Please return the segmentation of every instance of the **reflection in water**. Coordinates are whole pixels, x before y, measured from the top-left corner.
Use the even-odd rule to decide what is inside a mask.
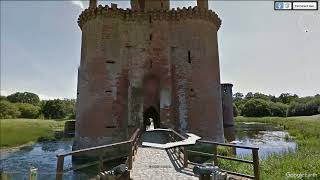
[[[62,153],[72,151],[72,140],[67,141],[47,142],[38,143],[32,146],[27,146],[22,148],[18,151],[5,155],[1,154],[0,170],[0,174],[4,172],[8,177],[10,179],[19,180],[24,179],[28,180],[28,174],[30,167],[34,167],[38,168],[38,179],[55,179],[56,161],[56,155]],[[290,150],[295,150],[297,144],[291,140],[287,132],[278,127],[269,124],[253,123],[242,123],[236,125],[236,140],[238,145],[259,146],[259,156],[264,159],[268,154],[284,152]],[[88,172],[71,172],[65,173],[64,179],[88,179]],[[252,151],[241,149],[236,149],[237,155],[250,155]],[[72,167],[72,161],[70,156],[65,158],[64,164],[64,168]]]
[[[38,143],[31,146],[27,146],[22,148],[18,151],[11,153],[5,157],[1,156],[1,167],[0,171],[5,174],[10,179],[18,180],[25,179],[27,180],[30,167],[34,167],[38,168],[38,179],[55,179],[56,161],[56,155],[62,153],[71,151],[72,147],[72,140],[68,140],[69,141],[47,142]],[[71,172],[66,174],[65,179],[73,179],[76,177],[85,176],[82,174],[75,175]],[[65,167],[71,167],[71,158],[65,158]]]
[[[279,153],[289,151],[294,151],[297,145],[290,137],[287,131],[284,131],[281,127],[277,127],[271,124],[255,123],[238,123],[236,133],[236,138],[237,144],[242,145],[254,146],[259,147],[259,157],[264,158],[273,153]],[[247,155],[251,154],[251,150],[242,149],[236,148],[237,155]]]

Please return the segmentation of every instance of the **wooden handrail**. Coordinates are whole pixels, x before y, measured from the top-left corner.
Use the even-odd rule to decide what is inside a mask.
[[[56,176],[56,180],[61,180],[63,179],[64,167],[64,158],[67,156],[69,156],[83,153],[101,150],[109,148],[123,145],[130,144],[130,149],[128,157],[126,161],[126,163],[129,167],[130,170],[132,167],[132,163],[133,159],[132,156],[134,156],[134,152],[137,148],[137,144],[136,142],[138,138],[140,131],[140,130],[141,129],[137,128],[129,140],[124,141],[110,144],[99,146],[88,148],[77,150],[66,153],[58,154],[57,157],[57,163]],[[98,164],[96,163],[89,163],[90,165],[94,164]],[[81,167],[89,167],[85,165],[84,165]],[[103,158],[101,163],[100,161],[100,164],[103,163]],[[72,168],[67,169],[70,170],[72,170]],[[100,159],[101,162],[101,157],[99,157]]]
[[[252,164],[253,166],[254,176],[246,174],[239,173],[221,169],[221,171],[240,176],[254,179],[259,180],[260,173],[259,172],[259,159],[258,152],[259,148],[257,147],[245,146],[232,144],[215,142],[214,141],[202,140],[197,140],[197,142],[207,144],[211,144],[214,146],[213,149],[213,154],[196,151],[191,150],[187,150],[186,147],[182,147],[183,149],[178,148],[181,146],[174,147],[174,149],[178,149],[179,151],[178,153],[182,152],[184,155],[184,164],[185,168],[189,164],[197,164],[189,161],[188,160],[188,153],[195,153],[206,156],[209,156],[213,157],[214,162],[217,163],[217,158],[222,159],[244,163]],[[240,159],[232,157],[224,156],[218,154],[217,150],[217,146],[222,146],[235,148],[248,149],[252,150],[252,155],[253,159],[252,161],[248,160]],[[183,140],[186,139],[186,138],[177,132],[172,129],[170,131]],[[176,137],[168,135],[172,138],[175,139],[175,138]]]
[[[245,146],[232,144],[222,143],[212,141],[202,140],[196,140],[201,143],[213,144],[223,146],[238,148],[247,149],[254,149],[258,150],[259,148],[257,147]]]

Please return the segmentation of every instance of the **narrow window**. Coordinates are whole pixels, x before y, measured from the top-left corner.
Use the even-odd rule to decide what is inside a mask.
[[[116,126],[105,126],[105,128],[116,128]]]
[[[191,65],[191,53],[192,52],[188,51],[188,61]]]
[[[149,19],[149,23],[151,24],[152,23],[152,19],[150,14]]]
[[[150,68],[152,68],[152,64],[153,64],[152,60],[150,60]]]
[[[161,8],[163,8],[163,2],[161,2]]]
[[[104,91],[107,93],[111,93],[113,91],[109,90]]]
[[[152,34],[149,35],[149,39],[151,42],[152,38]]]
[[[115,64],[115,61],[106,61],[106,63],[111,64]]]

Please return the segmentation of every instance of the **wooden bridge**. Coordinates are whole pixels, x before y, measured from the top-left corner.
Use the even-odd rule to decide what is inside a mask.
[[[129,140],[121,142],[79,150],[57,155],[57,167],[56,180],[62,180],[65,172],[87,168],[91,166],[97,166],[99,173],[91,179],[107,179],[108,175],[107,171],[110,170],[105,168],[105,163],[112,159],[121,158],[121,157],[125,158],[125,163],[129,170],[126,179],[142,180],[157,179],[161,180],[170,179],[191,179],[189,180],[200,179],[193,173],[192,168],[196,165],[202,165],[190,161],[188,157],[191,153],[198,156],[206,156],[213,160],[214,164],[219,166],[219,159],[250,164],[253,166],[253,175],[243,174],[225,169],[219,169],[223,172],[227,173],[231,179],[259,179],[259,165],[258,148],[256,147],[241,146],[232,144],[219,143],[205,140],[195,140],[199,143],[206,145],[210,145],[212,148],[212,153],[203,152],[192,150],[192,146],[198,146],[196,145],[187,145],[179,143],[175,146],[171,146],[168,148],[158,148],[141,146],[143,142],[164,145],[169,142],[180,142],[187,139],[186,137],[171,129],[164,131],[158,131],[142,132],[138,128],[133,134]],[[64,158],[70,156],[84,155],[90,153],[98,154],[99,158],[100,159],[89,162],[68,168],[64,168]],[[234,150],[237,148],[248,149],[252,151],[252,160],[239,159],[234,156],[226,156],[218,153],[218,146],[228,147]],[[105,153],[112,148],[123,148],[128,149],[127,153],[117,157],[105,157]]]

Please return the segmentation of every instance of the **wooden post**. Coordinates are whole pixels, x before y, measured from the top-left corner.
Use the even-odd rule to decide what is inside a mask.
[[[259,180],[260,173],[259,170],[259,162],[258,149],[252,149],[253,159],[254,170],[254,174],[255,180]]]
[[[188,156],[187,147],[183,147],[184,161],[184,165],[182,166],[187,167],[188,167]]]
[[[218,165],[217,156],[217,145],[215,144],[213,144],[213,157],[214,165]]]
[[[102,172],[103,170],[103,160],[102,153],[100,153],[99,158],[99,171]]]
[[[57,155],[57,161],[56,176],[56,180],[61,180],[63,179],[63,175],[64,161],[64,156]]]
[[[128,162],[128,169],[131,170],[132,168],[132,164],[133,162],[132,163],[133,157],[133,150],[132,152],[133,147],[132,149],[133,145],[131,141],[130,143],[129,151]]]

